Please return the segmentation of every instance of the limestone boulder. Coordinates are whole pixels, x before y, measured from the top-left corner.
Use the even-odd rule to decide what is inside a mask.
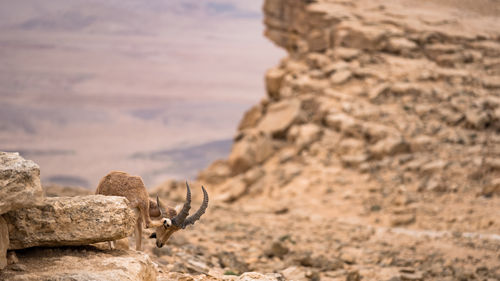
[[[340,23],[338,27],[335,36],[335,42],[339,45],[345,47],[358,49],[373,50],[377,50],[382,47],[382,43],[388,35],[388,30],[382,27],[378,26],[368,26],[360,24],[356,22],[346,22],[348,21]]]
[[[286,73],[283,69],[277,68],[271,68],[266,72],[265,79],[267,92],[270,98],[274,99],[278,99],[279,97],[279,90],[280,90],[283,79]]]
[[[39,178],[40,174],[39,166],[32,161],[23,159],[18,153],[12,153],[0,152],[0,215],[11,210],[33,206],[43,201],[43,193]]]
[[[273,104],[269,106],[265,116],[261,120],[257,126],[258,130],[270,135],[282,133],[286,131],[291,125],[299,119],[301,111],[301,104],[299,100],[293,99],[287,99]]]
[[[275,149],[272,138],[266,134],[258,133],[246,136],[234,144],[228,160],[233,175],[239,174],[246,171],[254,165],[261,163],[271,156],[275,151]]]
[[[4,268],[7,264],[7,259],[6,255],[9,244],[9,240],[7,223],[6,222],[0,214],[0,270]]]
[[[4,216],[9,226],[9,236],[10,240],[9,249],[20,249],[37,246],[86,245],[92,243],[121,239],[130,235],[133,231],[135,223],[134,211],[128,207],[128,200],[122,197],[95,195],[87,196],[65,197],[48,198],[40,205],[8,212]]]
[[[239,127],[238,125],[238,130],[242,130],[255,127],[262,116],[262,109],[260,105],[256,105],[250,109],[244,114],[243,118],[240,122]]]
[[[15,269],[8,266],[4,271],[0,272],[0,280],[23,281],[71,280],[76,281],[88,281],[92,280],[111,281],[117,280],[130,281],[151,281],[156,280],[157,274],[157,268],[147,254],[135,251],[124,251],[120,250],[104,252],[91,247],[83,248],[36,248],[18,253],[20,262]],[[43,260],[39,259],[43,256]]]

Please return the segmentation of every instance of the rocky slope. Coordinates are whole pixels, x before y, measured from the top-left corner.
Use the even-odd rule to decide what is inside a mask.
[[[451,11],[422,14],[414,11],[410,13],[395,4],[387,7],[383,5],[334,1],[266,1],[264,6],[266,30],[265,34],[274,42],[288,51],[289,56],[266,74],[268,96],[246,113],[240,124],[231,154],[227,160],[217,162],[200,174],[200,179],[209,183],[228,185],[228,201],[245,194],[250,195],[304,189],[314,180],[318,189],[334,185],[335,174],[340,171],[355,172],[367,184],[392,190],[399,188],[421,192],[444,192],[483,191],[486,196],[498,191],[500,172],[500,36],[498,18],[484,18],[480,29],[473,29],[474,18],[457,21]]]

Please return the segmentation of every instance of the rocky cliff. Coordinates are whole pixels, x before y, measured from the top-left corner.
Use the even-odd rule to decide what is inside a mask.
[[[347,181],[353,186],[366,186],[389,194],[402,189],[412,192],[474,192],[489,196],[500,191],[500,32],[498,18],[478,15],[470,11],[425,7],[412,2],[384,3],[363,1],[354,3],[342,1],[266,0],[264,6],[266,36],[288,52],[288,56],[266,73],[267,97],[248,111],[241,120],[229,158],[214,163],[199,175],[201,180],[219,186],[222,200],[233,201],[245,196],[268,195],[277,197],[335,188]]]

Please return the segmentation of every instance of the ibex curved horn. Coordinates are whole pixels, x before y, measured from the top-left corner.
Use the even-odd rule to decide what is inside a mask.
[[[172,224],[179,227],[182,227],[183,224],[189,214],[189,211],[191,207],[191,194],[189,186],[186,180],[186,187],[187,191],[186,196],[186,201],[183,206],[182,210],[172,219]]]
[[[163,206],[160,201],[158,194],[157,194],[156,198],[156,202],[162,218],[166,217],[165,208],[164,210]]]
[[[196,212],[196,213],[189,217],[183,222],[182,227],[183,229],[190,224],[193,224],[193,226],[195,222],[201,218],[201,217],[205,212],[208,206],[208,200],[209,202],[208,194],[203,186],[202,185],[202,189],[204,196],[204,198],[202,203],[200,207]]]

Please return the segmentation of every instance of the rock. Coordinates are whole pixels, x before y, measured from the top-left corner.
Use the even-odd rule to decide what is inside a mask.
[[[323,255],[312,256],[310,252],[300,253],[296,260],[301,266],[317,268],[322,271],[334,271],[343,268],[343,261],[339,259],[333,258],[329,258]]]
[[[279,90],[280,90],[283,79],[286,73],[283,69],[277,68],[270,68],[266,73],[265,77],[266,87],[268,95],[271,99],[279,99]]]
[[[368,97],[371,99],[369,100],[375,101],[386,95],[390,90],[390,84],[384,82],[374,87],[368,92]]]
[[[307,55],[306,60],[307,65],[312,69],[322,69],[329,65],[331,61],[327,55],[320,53],[311,53]]]
[[[4,268],[8,264],[7,259],[7,251],[9,244],[9,238],[8,227],[6,222],[2,216],[0,214],[0,270]]]
[[[337,47],[332,50],[332,54],[331,54],[334,58],[349,61],[354,59],[358,57],[361,53],[362,52],[358,49],[350,48]]]
[[[307,281],[309,280],[306,275],[306,271],[299,267],[295,266],[291,266],[281,271],[281,273],[286,280]]]
[[[403,281],[422,281],[423,279],[423,274],[419,272],[414,272],[416,273],[403,273],[400,275],[400,279]]]
[[[338,45],[349,48],[353,48],[367,50],[375,50],[380,49],[382,41],[383,41],[387,34],[387,30],[385,28],[376,26],[368,26],[362,25],[356,22],[343,22],[336,27],[337,30],[334,41],[336,45]]]
[[[265,115],[259,123],[257,127],[260,131],[270,135],[282,133],[285,131],[299,118],[301,105],[299,101],[295,99],[289,99],[270,105]]]
[[[410,147],[412,152],[426,151],[430,150],[436,142],[435,142],[433,138],[425,135],[421,135],[411,139]]]
[[[482,189],[480,193],[482,195],[488,197],[490,197],[494,195],[500,196],[500,178],[496,178],[491,181],[490,184],[485,185]]]
[[[283,242],[279,241],[274,241],[266,251],[265,254],[270,257],[275,257],[282,258],[289,252],[289,248],[285,246]]]
[[[361,276],[359,272],[360,271],[354,270],[353,271],[349,271],[346,277],[346,281],[359,281],[361,280]]]
[[[416,217],[415,214],[409,213],[411,214],[401,214],[395,215],[390,219],[391,226],[404,226],[412,224],[416,221]]]
[[[465,116],[467,123],[471,128],[476,129],[484,129],[489,122],[491,118],[491,117],[488,113],[488,112],[477,110],[470,110],[465,113]]]
[[[405,82],[397,82],[399,83],[394,83],[390,88],[391,93],[397,97],[406,96],[411,96],[416,98],[420,96],[424,93],[426,92],[426,91],[423,86],[417,84]]]
[[[248,271],[249,269],[248,265],[244,262],[242,262],[233,252],[223,251],[225,252],[221,252],[216,255],[218,259],[220,264],[223,268],[227,268],[232,271],[238,274],[240,274]]]
[[[23,272],[28,270],[27,266],[26,266],[22,264],[13,264],[13,265],[9,267],[9,269],[14,271]]]
[[[248,128],[252,128],[255,127],[262,116],[262,109],[260,105],[255,105],[257,106],[254,106],[246,112],[245,113],[242,119],[239,124],[238,129],[240,131]]]
[[[40,173],[39,166],[30,160],[26,160],[17,153],[10,153],[0,152],[0,215],[9,211],[32,206],[43,201],[43,191],[40,182]]]
[[[342,84],[346,82],[351,78],[352,74],[353,73],[349,70],[343,70],[339,71],[336,71],[330,78],[330,82],[335,85],[337,85]]]
[[[320,52],[326,50],[330,45],[330,39],[329,32],[325,32],[324,30],[312,30],[312,31],[308,33],[307,38],[308,50],[314,52]]]
[[[368,149],[371,157],[375,159],[380,159],[386,156],[393,156],[398,154],[410,152],[410,147],[408,143],[401,137],[397,135],[393,136],[390,136],[386,138],[379,141]]]
[[[439,173],[443,171],[446,167],[448,164],[447,162],[441,159],[439,159],[426,164],[422,166],[420,170],[424,173],[430,174]]]
[[[37,246],[86,245],[92,243],[121,239],[130,235],[133,231],[135,224],[135,215],[133,210],[127,206],[128,200],[123,197],[97,195],[66,197],[58,197],[48,198],[39,206],[11,211],[3,216],[9,225],[9,234],[10,240],[9,249],[20,249]]]
[[[291,139],[295,140],[296,145],[300,148],[307,146],[316,141],[320,138],[322,132],[321,128],[317,125],[313,123],[310,123],[303,125],[292,128],[296,128],[295,132],[293,134],[291,129],[290,131]]]
[[[233,176],[244,172],[255,165],[261,163],[272,155],[275,151],[273,141],[269,135],[260,133],[245,136],[244,138],[234,143],[228,162]]]
[[[482,81],[484,87],[490,89],[500,89],[500,76],[487,76],[489,77],[484,77]]]
[[[265,274],[254,272],[246,272],[234,280],[237,281],[282,281],[284,280],[281,274],[273,273]]]
[[[188,259],[185,263],[185,265],[188,270],[189,271],[195,273],[202,273],[206,274],[208,273],[210,269],[207,264],[197,259]]]
[[[7,263],[10,264],[14,264],[19,262],[19,261],[15,252],[16,251],[9,251],[7,254]]]
[[[361,154],[346,155],[342,155],[341,158],[342,164],[347,167],[358,167],[362,164],[368,161],[369,156],[363,153],[359,153]]]
[[[410,52],[418,47],[416,43],[407,39],[403,37],[396,37],[394,38],[390,38],[387,43],[386,48],[386,50],[393,53],[406,55],[410,53]]]
[[[223,182],[227,178],[231,175],[231,169],[228,161],[222,160],[215,160],[210,166],[203,170],[198,174],[198,179],[208,184],[219,184]]]
[[[356,137],[360,136],[362,131],[362,127],[360,123],[355,119],[343,113],[329,113],[325,118],[325,124],[329,127],[341,132],[348,136],[352,136]]]
[[[81,196],[90,195],[94,194],[93,190],[87,189],[88,188],[69,186],[61,186],[52,184],[50,185],[45,185],[43,186],[43,190],[45,194],[45,196],[50,197],[66,197]]]
[[[120,251],[104,252],[90,248],[84,249],[77,248],[67,250],[55,248],[53,249],[35,248],[23,252],[20,257],[22,264],[14,264],[23,267],[22,271],[15,272],[11,270],[5,270],[0,273],[0,280],[21,281],[71,280],[76,281],[87,281],[92,280],[113,281],[117,280],[132,281],[151,281],[156,280],[157,269],[147,254],[135,251]],[[43,256],[43,262],[39,259]]]

